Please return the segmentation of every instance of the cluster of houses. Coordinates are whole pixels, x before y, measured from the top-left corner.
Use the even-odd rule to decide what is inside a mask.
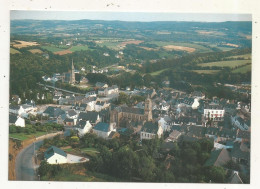
[[[117,106],[113,105],[113,99],[117,98],[119,91],[118,87],[114,85],[110,87],[106,83],[96,82],[97,91],[93,91],[87,92],[85,96],[65,95],[59,91],[54,92],[54,100],[58,104],[49,106],[42,112],[42,115],[57,123],[62,124],[66,127],[77,131],[79,138],[90,132],[94,133],[98,136],[107,139],[111,139],[127,133],[140,135],[140,141],[165,136],[166,150],[170,150],[173,142],[181,140],[184,141],[195,141],[204,138],[210,138],[214,143],[214,148],[209,159],[204,166],[222,166],[230,160],[246,166],[250,166],[250,123],[250,104],[247,104],[233,100],[222,99],[215,97],[211,99],[206,98],[202,92],[196,91],[190,94],[181,91],[165,89],[158,90],[146,88],[122,91],[129,95],[138,95],[143,96],[147,99],[143,102],[136,103],[133,107],[128,107],[126,104]],[[14,122],[14,114],[18,118],[23,117],[27,114],[35,111],[36,105],[24,104],[22,105],[10,105],[10,121]],[[17,119],[17,126],[24,126],[21,120]],[[237,180],[240,174],[234,173]]]

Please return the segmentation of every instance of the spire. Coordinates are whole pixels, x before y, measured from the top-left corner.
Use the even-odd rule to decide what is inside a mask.
[[[72,70],[74,70],[73,58],[72,61]]]

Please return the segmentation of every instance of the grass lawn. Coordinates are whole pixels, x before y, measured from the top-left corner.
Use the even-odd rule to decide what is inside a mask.
[[[164,71],[168,70],[168,68],[166,69],[160,70],[155,72],[151,72],[150,74],[151,76],[155,76],[159,75]]]
[[[92,157],[96,155],[96,154],[100,152],[98,151],[94,148],[82,148],[81,151],[82,152],[86,154],[87,155],[91,156]]]
[[[192,70],[192,71],[197,73],[200,74],[215,74],[219,72],[221,70]]]
[[[252,70],[252,66],[251,65],[248,65],[241,67],[231,71],[233,72],[231,73],[246,73],[251,71]]]
[[[78,51],[84,50],[82,51],[86,50],[90,50],[89,49],[87,45],[77,45],[79,46],[74,46],[69,49],[69,50],[73,52]]]
[[[42,49],[45,49],[52,52],[56,52],[64,50],[64,49],[53,46],[41,46]]]
[[[9,134],[9,137],[16,138],[22,140],[22,141],[36,137],[37,137],[47,134],[46,132],[37,132],[33,134],[31,134],[27,135],[29,134],[19,133],[15,133]]]
[[[244,65],[248,63],[251,63],[251,60],[232,60],[228,61],[220,61],[216,62],[202,63],[197,65],[203,67],[209,66],[210,67],[214,66],[221,67],[228,67],[235,68],[233,67]]]
[[[13,54],[18,54],[16,53],[20,54],[21,53],[17,50],[12,48],[10,48],[10,53]]]

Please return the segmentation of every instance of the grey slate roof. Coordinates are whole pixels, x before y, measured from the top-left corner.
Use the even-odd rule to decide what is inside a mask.
[[[79,117],[78,115],[78,120],[82,120],[89,121],[91,123],[95,123],[97,121],[98,113],[99,112],[90,111],[86,111],[88,112],[80,112]]]
[[[120,108],[119,111],[124,112],[135,114],[145,115],[144,114],[144,109],[136,108],[127,107],[121,106],[122,107],[118,107]]]
[[[13,124],[17,121],[18,117],[18,116],[13,114],[9,114],[9,123],[12,123]]]
[[[145,122],[144,126],[142,127],[141,131],[144,132],[150,133],[157,134],[158,130],[158,124],[151,122]]]
[[[47,108],[43,113],[47,114],[51,117],[58,117],[60,115],[65,114],[65,111],[64,110],[60,110],[62,109],[58,107],[54,107],[51,106],[47,107]]]
[[[54,155],[56,153],[65,157],[67,157],[67,154],[62,150],[61,149],[54,146],[52,146],[48,148],[44,153],[44,157],[47,159],[48,159]]]
[[[241,178],[240,177],[237,172],[234,172],[229,179],[228,183],[237,184],[243,184],[243,182]]]
[[[9,109],[18,110],[20,109],[20,106],[16,105],[11,105],[10,104]]]
[[[70,117],[73,116],[77,115],[77,114],[74,110],[70,110],[69,109],[68,114]]]
[[[104,132],[109,132],[109,124],[108,123],[100,122],[92,129]]]
[[[229,153],[226,149],[222,149],[220,150],[216,150],[211,152],[210,158],[205,162],[204,166],[222,166],[227,163],[227,162],[231,160],[231,157]]]
[[[86,121],[82,120],[81,120],[77,123],[76,127],[82,129],[85,127],[86,123]]]

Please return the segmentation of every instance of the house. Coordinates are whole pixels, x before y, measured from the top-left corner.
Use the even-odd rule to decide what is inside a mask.
[[[94,92],[96,91],[90,91],[88,92],[87,92],[85,96],[86,98],[91,97],[96,97],[98,95]]]
[[[231,157],[229,151],[225,149],[221,149],[219,150],[215,150],[211,152],[210,157],[205,163],[204,166],[220,166],[220,167],[225,165],[227,162],[231,160]]]
[[[61,114],[63,115],[59,115],[56,120],[57,124],[62,124],[63,125],[64,124],[64,120],[67,118],[66,115],[67,114]]]
[[[157,135],[159,139],[162,135],[163,134],[163,130],[161,126],[155,123],[148,121],[150,122],[145,122],[145,123],[141,130],[140,134],[140,138],[141,140],[146,139],[151,139],[156,137]]]
[[[250,122],[249,120],[247,121],[241,118],[241,117],[237,115],[235,116],[231,116],[231,119],[232,125],[238,128],[243,131],[246,131],[250,130]]]
[[[15,114],[20,115],[24,113],[25,113],[25,111],[22,106],[14,105],[10,105],[9,108],[9,112]]]
[[[165,142],[168,142],[172,141],[173,142],[178,140],[178,139],[182,134],[182,133],[176,130],[174,130],[168,135],[170,136],[165,139]]]
[[[51,118],[56,118],[61,115],[66,113],[65,112],[64,110],[63,110],[59,107],[48,106],[43,113],[43,116],[49,116]]]
[[[250,158],[250,152],[249,143],[243,142],[235,142],[234,145],[233,149],[231,151],[231,157],[234,162],[244,164],[246,165],[249,164]]]
[[[114,129],[114,124],[110,124],[102,122],[99,122],[93,129],[93,133],[94,133],[98,136],[106,139],[106,138],[110,137],[109,136],[112,131],[116,131]]]
[[[62,150],[54,146],[52,146],[48,148],[44,153],[44,159],[50,164],[62,164],[67,163],[67,154]]]
[[[110,139],[119,138],[120,136],[121,135],[117,132],[115,131],[113,131],[109,134],[108,139]]]
[[[37,109],[34,105],[30,104],[24,104],[22,105],[21,105],[25,113],[27,113],[32,112],[37,110]]]
[[[250,142],[250,138],[251,132],[250,131],[246,131],[238,130],[236,138],[236,141],[243,142]]]
[[[95,107],[95,111],[99,112],[103,109],[105,109],[109,107],[110,103],[98,101],[97,103],[96,101]]]
[[[96,87],[101,88],[107,88],[108,86],[106,83],[98,82],[95,84]]]
[[[86,111],[88,112],[80,112],[80,114],[78,116],[77,123],[80,123],[78,122],[82,120],[85,121],[89,121],[90,124],[94,126],[95,125],[99,122],[101,121],[101,117],[100,117],[98,112],[90,111]]]
[[[203,113],[205,120],[208,119],[210,119],[214,121],[222,121],[224,120],[225,110],[222,108],[218,106],[213,106],[207,105],[209,106],[204,107],[204,113]]]
[[[243,184],[243,182],[239,175],[237,171],[233,171],[233,172],[228,180],[228,183],[235,184]]]
[[[208,138],[212,138],[216,139],[218,137],[219,133],[219,128],[213,127],[208,127],[205,132],[205,136]]]
[[[81,137],[85,135],[86,133],[90,132],[90,131],[92,128],[92,126],[90,122],[89,121],[81,120],[77,123],[76,128],[76,129],[78,132],[79,137]]]
[[[67,113],[67,117],[71,119],[77,119],[78,114],[77,113],[75,110],[69,110]]]
[[[64,121],[65,126],[74,126],[74,119],[68,118],[67,117]]]
[[[99,88],[98,91],[98,95],[101,96],[106,96],[108,93],[108,88]]]
[[[23,127],[25,127],[25,119],[24,119],[18,115],[12,114],[9,113],[9,125],[13,125]]]
[[[233,140],[237,139],[236,138],[237,132],[238,131],[230,129],[226,128],[220,128],[220,131],[218,135],[218,139],[216,140],[220,141]]]
[[[82,76],[80,79],[80,84],[84,84],[88,83],[88,79],[87,78]]]

